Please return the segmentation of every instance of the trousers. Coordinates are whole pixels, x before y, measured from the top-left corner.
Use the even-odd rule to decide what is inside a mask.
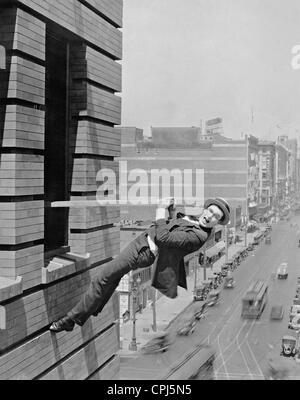
[[[140,268],[146,268],[153,264],[155,260],[155,256],[150,249],[147,240],[147,233],[145,232],[131,242],[115,259],[105,264],[98,275],[94,278],[92,280],[88,289],[84,294],[82,298],[67,314],[76,324],[82,326],[91,315],[95,316],[99,314],[114,292],[123,276],[133,270]]]

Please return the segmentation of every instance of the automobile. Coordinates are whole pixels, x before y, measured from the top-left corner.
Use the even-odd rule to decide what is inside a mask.
[[[195,315],[193,314],[184,317],[182,322],[177,331],[177,335],[185,335],[185,336],[189,335],[193,333],[195,329],[196,323]]]
[[[265,244],[271,244],[271,237],[269,236],[268,235],[265,239]]]
[[[206,303],[207,306],[212,306],[218,304],[220,300],[220,290],[214,290],[209,293]]]
[[[225,264],[228,270],[229,269],[231,271],[233,271],[235,269],[236,265],[236,264],[233,259],[229,259],[231,260],[227,260],[229,261],[225,263],[227,264]]]
[[[270,319],[275,320],[281,320],[283,318],[284,310],[282,305],[273,305],[271,309],[270,318]]]
[[[167,351],[172,342],[170,334],[166,331],[160,331],[155,333],[151,339],[141,348],[142,353],[146,354],[150,354],[159,352],[163,352]]]
[[[242,242],[243,239],[242,238],[240,235],[236,235],[235,238],[235,243]]]
[[[299,330],[300,328],[300,315],[297,315],[293,317],[292,321],[288,324],[288,328],[295,330]]]
[[[300,305],[300,301],[299,297],[294,297],[293,301],[293,305]]]
[[[300,316],[300,305],[292,305],[290,309],[289,319],[290,323],[294,317],[299,314]]]
[[[218,283],[218,279],[217,275],[214,274],[214,275],[208,278],[208,279],[211,283],[211,288],[213,289],[217,289],[218,285],[219,285]]]
[[[248,252],[247,248],[244,248],[241,252],[240,254],[243,259],[244,259],[248,256]]]
[[[205,284],[204,282],[195,287],[194,294],[194,301],[201,301],[205,300],[210,289],[209,288],[210,282],[206,282]]]
[[[253,251],[254,249],[254,247],[252,243],[250,243],[247,247],[247,251]]]
[[[293,357],[296,355],[297,349],[297,340],[294,336],[286,335],[282,337],[281,346],[281,351],[280,355],[282,355],[286,357]]]
[[[224,284],[224,288],[233,288],[235,286],[235,282],[234,280],[232,271],[228,271],[228,273],[226,277],[225,278]]]
[[[234,288],[235,284],[235,282],[232,276],[227,276],[225,279],[224,288]]]
[[[287,267],[287,263],[281,263],[277,270],[277,278],[280,279],[287,279],[288,275]]]
[[[205,303],[200,307],[201,308],[195,310],[194,312],[194,316],[195,320],[200,320],[205,317],[207,309],[207,307]]]
[[[222,277],[226,277],[228,272],[228,266],[224,265],[222,267],[222,272],[221,273]]]

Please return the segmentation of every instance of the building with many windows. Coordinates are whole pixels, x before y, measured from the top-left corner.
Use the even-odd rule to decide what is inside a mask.
[[[139,142],[138,146],[131,141],[127,144],[123,136],[122,141],[120,162],[125,175],[120,183],[120,188],[126,187],[126,192],[132,195],[131,199],[135,197],[134,208],[129,201],[121,209],[121,218],[136,221],[153,220],[155,215],[155,198],[173,196],[182,199],[191,199],[191,204],[186,203],[187,207],[203,205],[205,199],[212,197],[223,197],[229,201],[233,210],[231,217],[231,227],[235,226],[241,222],[241,215],[253,216],[257,214],[259,191],[258,139],[251,135],[239,140],[233,140],[217,134],[208,140],[206,136],[201,134],[201,129],[196,127],[151,127],[152,137]],[[138,204],[139,197],[149,199],[148,206]],[[141,175],[136,175],[139,170]],[[149,200],[154,199],[154,204]],[[236,213],[238,209],[238,219]]]
[[[260,140],[259,143],[259,203],[265,206],[269,209],[273,206],[275,195],[275,150],[276,152],[275,142],[270,141],[266,141]]]

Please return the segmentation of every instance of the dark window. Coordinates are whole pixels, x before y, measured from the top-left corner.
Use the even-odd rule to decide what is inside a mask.
[[[54,201],[66,200],[67,196],[67,150],[66,146],[67,136],[67,110],[68,104],[67,97],[68,83],[67,85],[68,73],[68,43],[47,29],[46,39],[46,99],[45,106],[46,110],[45,115],[45,164],[44,168],[45,190],[45,251],[55,250],[67,244],[68,214],[68,208],[51,208],[50,204]]]
[[[6,69],[6,50],[4,46],[2,45],[0,45],[0,69]]]

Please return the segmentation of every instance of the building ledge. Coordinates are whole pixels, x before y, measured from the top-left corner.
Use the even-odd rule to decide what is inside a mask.
[[[22,277],[18,276],[16,279],[12,279],[4,277],[0,277],[0,302],[2,302],[6,300],[16,296],[20,294],[22,294]]]
[[[49,263],[42,271],[42,284],[48,284],[56,281],[65,277],[73,274],[78,271],[83,270],[88,268],[90,264],[90,255],[89,253],[81,255],[74,253],[69,253],[64,254],[63,256],[58,256],[53,258]]]
[[[0,303],[11,298],[21,294],[22,292],[22,277],[18,277],[15,279],[11,279],[3,277],[0,277]],[[4,307],[0,305],[0,330],[5,330],[6,328],[6,312],[5,307]]]

